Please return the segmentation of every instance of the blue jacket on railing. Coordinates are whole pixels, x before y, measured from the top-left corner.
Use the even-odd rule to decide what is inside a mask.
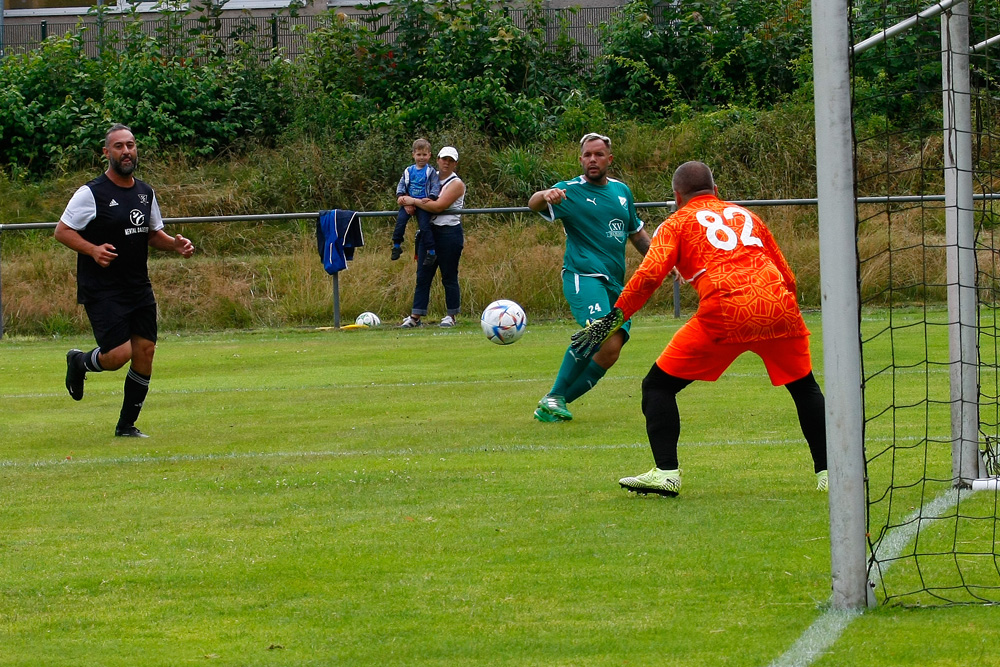
[[[335,209],[331,210],[320,211],[317,219],[316,228],[318,250],[327,273],[332,275],[347,268],[347,261],[353,260],[355,248],[364,246],[364,241],[359,214],[355,211]]]

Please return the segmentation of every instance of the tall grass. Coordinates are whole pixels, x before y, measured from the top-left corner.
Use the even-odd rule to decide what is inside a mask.
[[[150,271],[161,312],[161,326],[165,329],[212,329],[331,324],[333,317],[333,283],[322,267],[311,230],[299,228],[300,234],[291,235],[279,254],[229,254],[194,257],[188,260],[158,254],[150,261]],[[466,221],[467,234],[460,273],[464,315],[475,318],[492,299],[509,298],[521,303],[533,319],[568,316],[561,292],[562,227],[520,216],[501,219],[471,215]],[[86,331],[86,321],[81,309],[75,305],[75,256],[50,241],[50,247],[20,253],[15,261],[4,264],[4,303],[8,329],[15,334],[48,334]],[[373,311],[389,322],[410,312],[416,267],[411,254],[396,262],[389,261],[391,222],[365,221],[366,246],[358,251],[349,268],[338,276],[341,313],[348,320],[365,310]],[[432,317],[444,314],[443,290],[435,281],[430,308]],[[650,307],[670,309],[670,295],[666,290]],[[630,250],[630,268],[637,266],[639,255]],[[191,226],[188,232],[198,245],[198,227]],[[243,234],[253,236],[253,229],[245,228]],[[267,225],[256,225],[265,232],[271,231]]]
[[[411,162],[410,139],[376,133],[352,144],[300,138],[273,149],[259,146],[201,162],[178,154],[142,154],[141,178],[153,184],[168,217],[310,211],[325,209],[395,210],[394,189],[399,173]],[[316,251],[311,220],[285,223],[190,225],[178,230],[194,240],[199,252],[190,262],[153,252],[150,269],[166,329],[190,329],[329,324],[332,319],[331,279],[322,271]],[[723,197],[731,199],[809,197],[816,193],[811,107],[794,98],[770,111],[726,110],[695,117],[673,125],[609,122],[605,130],[612,136],[615,158],[611,174],[629,184],[639,201],[671,200],[670,180],[674,167],[689,159],[702,159],[713,167]],[[532,215],[468,215],[465,219],[466,245],[461,268],[464,315],[472,318],[492,299],[500,297],[519,300],[533,318],[568,317],[558,277],[564,240],[561,228]],[[15,334],[85,332],[87,322],[74,302],[74,257],[45,231],[1,235],[5,328]],[[579,173],[575,140],[516,147],[493,147],[483,133],[460,125],[429,136],[433,146],[456,145],[460,151],[459,172],[468,185],[467,207],[524,206],[531,192]],[[390,218],[365,218],[366,245],[340,279],[341,310],[345,319],[370,309],[389,321],[409,311],[415,271],[413,261],[388,262]],[[800,301],[805,308],[819,307],[817,216],[810,206],[760,209],[798,276]],[[95,175],[91,172],[68,172],[41,183],[0,176],[0,219],[4,222],[56,221],[74,190]],[[888,241],[875,221],[861,228],[860,246],[875,258],[864,267],[865,294],[877,294],[886,283],[888,269],[878,252]],[[908,259],[894,258],[893,275],[916,279],[931,267],[927,280],[938,283],[939,262],[928,262],[916,251]],[[895,219],[894,243],[922,237],[924,220],[904,217]],[[651,232],[669,212],[648,208],[640,213]],[[650,309],[671,309],[671,291],[663,289]],[[443,312],[443,295],[437,284],[432,292],[431,313]],[[913,289],[908,299],[938,299],[938,293]],[[919,148],[899,147],[899,161],[912,161]],[[694,292],[684,289],[684,308],[694,307]],[[639,257],[629,249],[629,272]],[[872,162],[884,156],[872,150]]]

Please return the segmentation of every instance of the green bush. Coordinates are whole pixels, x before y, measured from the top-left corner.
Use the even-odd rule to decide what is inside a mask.
[[[504,141],[529,141],[552,135],[554,123],[548,108],[580,83],[574,42],[564,32],[551,49],[546,46],[546,21],[539,2],[529,5],[528,29],[517,28],[500,6],[485,0],[429,4],[418,0],[402,0],[387,7],[378,3],[370,8],[371,13],[357,20],[333,14],[328,26],[311,33],[306,54],[298,60],[296,130],[350,140],[374,131],[411,135],[441,130],[458,121]],[[394,30],[391,43],[386,34],[390,27]],[[388,22],[379,12],[387,10]]]
[[[81,152],[80,146],[93,145],[87,136],[94,117],[101,112],[94,99],[100,99],[104,81],[102,71],[98,63],[82,56],[82,40],[80,34],[48,39],[38,50],[19,56],[13,56],[0,60],[0,96],[3,102],[0,112],[0,154],[4,163],[37,173],[46,171],[55,165],[78,161],[90,151]]]
[[[610,106],[633,115],[671,115],[676,108],[708,109],[731,104],[758,107],[771,104],[795,90],[799,82],[789,64],[810,50],[811,30],[807,5],[791,3],[780,11],[768,0],[701,0],[679,3],[658,3],[647,0],[632,0],[612,20],[602,26],[604,51],[596,70],[601,99]]]
[[[694,0],[684,3],[631,0],[600,27],[603,53],[590,68],[585,51],[568,34],[565,22],[555,25],[540,0],[528,0],[522,25],[516,25],[505,5],[488,0],[404,0],[366,5],[368,12],[350,17],[329,13],[325,25],[309,35],[305,53],[292,63],[256,39],[249,21],[224,34],[220,17],[226,1],[197,0],[185,12],[163,11],[152,33],[135,10],[119,18],[102,5],[93,10],[99,25],[49,39],[33,52],[0,59],[0,164],[10,173],[45,174],[98,165],[102,135],[112,121],[131,124],[145,147],[200,159],[255,146],[314,142],[336,152],[372,137],[391,146],[398,159],[382,160],[377,170],[397,171],[413,137],[471,133],[490,144],[526,147],[534,143],[575,139],[584,133],[631,120],[680,123],[697,113],[764,112],[809,87],[809,4],[796,1],[777,6],[768,0]],[[855,93],[857,126],[866,127],[868,115],[891,127],[922,112],[923,123],[938,122],[926,96],[899,92],[929,90],[939,64],[923,65],[900,55],[911,50],[939,50],[927,30],[918,30],[894,41],[883,56],[858,61]],[[854,4],[855,34],[865,35],[886,11],[874,0]],[[86,30],[98,30],[99,51],[95,58],[84,49]],[[308,188],[291,187],[292,198],[310,197]],[[191,16],[199,17],[194,30],[182,22]]]
[[[50,38],[32,53],[0,59],[0,161],[13,170],[26,170],[37,174],[95,163],[106,130],[113,121],[129,124],[147,148],[175,147],[192,156],[211,156],[243,137],[273,134],[283,117],[281,111],[288,65],[277,58],[261,64],[260,54],[238,41],[233,47],[238,57],[231,59],[218,52],[212,40],[189,35],[186,56],[175,38],[176,18],[169,21],[154,35],[145,34],[138,13],[132,12],[121,22],[120,51],[112,41],[102,41],[97,58],[88,56],[84,48],[85,26],[63,36]],[[101,20],[107,8],[95,10]]]

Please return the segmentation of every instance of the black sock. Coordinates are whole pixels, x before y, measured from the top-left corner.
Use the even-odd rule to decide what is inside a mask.
[[[825,421],[825,398],[811,371],[807,376],[785,385],[791,395],[796,406],[800,427],[807,441],[814,464],[815,473],[827,469],[827,461]]]
[[[100,372],[104,370],[100,364],[98,358],[100,352],[100,348],[95,348],[89,352],[83,353],[80,357],[80,361],[84,370],[88,372]]]
[[[139,415],[148,391],[150,376],[142,375],[130,367],[124,383],[124,394],[123,403],[118,424],[119,427],[133,426]]]
[[[662,470],[674,470],[679,468],[677,449],[680,431],[680,420],[676,397],[677,393],[693,381],[670,376],[654,364],[642,383],[642,410],[646,418],[646,428],[650,446],[653,454],[656,467]]]

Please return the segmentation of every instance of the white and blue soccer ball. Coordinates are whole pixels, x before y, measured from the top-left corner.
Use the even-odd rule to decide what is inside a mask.
[[[526,329],[527,321],[525,313],[521,306],[513,301],[502,299],[490,303],[483,312],[481,318],[481,327],[488,340],[499,345],[508,345],[516,342],[522,337]]]
[[[362,313],[357,317],[355,322],[356,324],[371,327],[375,327],[380,325],[381,321],[377,314],[367,311]]]

